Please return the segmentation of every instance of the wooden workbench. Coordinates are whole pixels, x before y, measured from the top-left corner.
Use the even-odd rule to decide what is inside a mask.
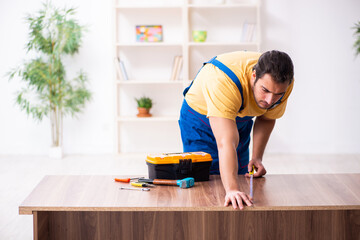
[[[119,186],[127,186],[129,184],[114,182],[114,178],[120,176],[46,176],[19,207],[20,214],[33,214],[34,228],[34,239],[199,239],[340,239],[360,239],[360,174],[319,174],[317,175],[270,175],[254,180],[254,207],[246,207],[243,211],[235,210],[231,207],[223,207],[225,193],[219,176],[212,176],[209,182],[197,182],[193,188],[186,189],[170,186],[158,186],[148,192],[128,190],[120,190]],[[240,176],[242,191],[249,192],[249,179]]]

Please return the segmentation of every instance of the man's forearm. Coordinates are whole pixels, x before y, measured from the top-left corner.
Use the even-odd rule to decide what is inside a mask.
[[[221,177],[224,187],[226,191],[238,191],[239,189],[237,178],[238,165],[237,160],[236,150],[239,142],[239,136],[236,125],[235,121],[228,119],[216,117],[210,117],[209,119],[216,141],[218,149],[219,167]]]
[[[231,191],[235,191],[239,190],[238,177],[238,166],[236,152],[236,146],[234,150],[234,147],[230,145],[224,145],[218,149],[219,165],[222,183],[226,192]]]
[[[270,136],[275,124],[276,120],[272,119],[267,119],[263,117],[257,117],[255,121],[253,132],[253,153],[252,158],[254,159],[259,158],[257,159],[262,159],[265,149],[266,146]]]
[[[226,192],[224,206],[232,205],[234,209],[238,208],[243,209],[243,201],[249,206],[251,206],[251,201],[249,196],[243,192],[240,191],[238,177],[238,171],[237,152],[236,150],[239,143],[239,134],[237,129],[236,122],[230,119],[223,118],[217,117],[209,117],[210,124],[216,140],[218,152],[219,164],[222,182]]]

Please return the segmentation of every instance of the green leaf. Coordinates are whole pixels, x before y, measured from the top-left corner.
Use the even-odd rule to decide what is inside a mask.
[[[354,34],[356,38],[356,40],[354,44],[354,47],[356,51],[356,56],[360,54],[360,20],[358,23],[357,22],[353,28],[354,30],[355,28],[355,32]]]
[[[152,107],[153,103],[152,104],[152,99],[149,98],[145,96],[144,96],[139,99],[135,98],[136,102],[137,100],[138,107],[143,108],[150,109]]]

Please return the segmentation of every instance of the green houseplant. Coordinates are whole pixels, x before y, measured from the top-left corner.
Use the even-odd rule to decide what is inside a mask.
[[[356,40],[354,44],[354,48],[356,49],[356,56],[360,54],[360,20],[358,23],[357,22],[353,28],[354,30],[355,28],[355,32],[354,34],[356,38]]]
[[[66,9],[60,9],[56,8],[49,2],[43,4],[43,9],[36,14],[27,16],[26,21],[29,26],[29,40],[26,46],[27,52],[31,51],[35,52],[36,57],[30,60],[24,61],[23,65],[16,68],[9,73],[9,79],[13,79],[16,75],[27,85],[17,93],[16,102],[25,112],[36,120],[40,122],[45,116],[50,118],[51,126],[52,151],[55,152],[56,157],[62,158],[62,147],[63,117],[69,114],[72,116],[81,111],[87,101],[91,100],[91,92],[86,88],[87,80],[86,75],[81,71],[75,78],[70,80],[66,77],[66,73],[62,58],[66,55],[73,55],[78,52],[85,28],[78,24],[76,20],[72,18],[75,13],[74,8]]]
[[[152,99],[151,99],[148,97],[144,96],[138,99],[136,97],[135,99],[137,103],[138,107],[139,114],[138,112],[137,116],[140,117],[149,117],[153,116],[149,113],[151,108],[153,104]]]

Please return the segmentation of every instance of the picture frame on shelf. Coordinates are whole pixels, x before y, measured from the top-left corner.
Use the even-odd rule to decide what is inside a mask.
[[[163,40],[163,32],[162,25],[137,25],[136,28],[136,41],[139,42],[162,42]]]

